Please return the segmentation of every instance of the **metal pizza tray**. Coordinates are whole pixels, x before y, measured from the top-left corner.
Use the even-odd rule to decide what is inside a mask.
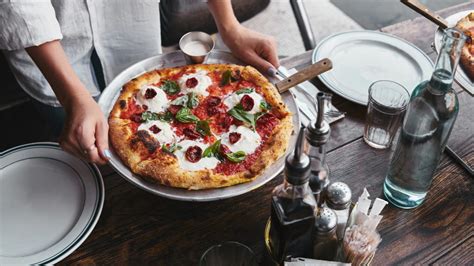
[[[467,75],[462,67],[458,65],[455,75],[455,79],[459,85],[469,92],[472,95],[474,95],[474,84]],[[474,10],[468,10],[456,13],[446,18],[447,23],[450,27],[454,27],[458,21],[472,12],[474,12]],[[435,33],[434,38],[434,47],[437,54],[441,48],[443,35],[443,30],[440,28],[438,28]]]
[[[289,147],[286,154],[269,167],[265,172],[254,180],[249,182],[228,187],[202,190],[189,190],[165,186],[155,183],[148,182],[132,172],[126,165],[124,165],[116,153],[111,149],[112,156],[109,164],[125,179],[138,187],[151,193],[172,199],[184,201],[213,201],[232,197],[240,195],[255,189],[265,184],[279,174],[284,169],[284,159],[287,154],[292,151],[299,128],[300,122],[298,110],[293,96],[289,93],[286,93],[281,96],[293,115],[293,125],[294,129],[290,138]],[[118,75],[104,90],[98,102],[106,117],[108,117],[110,112],[120,93],[121,87],[133,78],[151,70],[172,67],[187,65],[186,59],[180,50],[146,59],[133,65]],[[212,51],[204,63],[211,64],[223,63],[244,64],[233,57],[229,52],[221,51]],[[112,146],[109,141],[110,148]]]

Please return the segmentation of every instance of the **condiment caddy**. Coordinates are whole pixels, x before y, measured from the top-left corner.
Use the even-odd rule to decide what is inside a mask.
[[[380,213],[387,202],[377,198],[372,205],[366,188],[354,206],[351,200],[352,194],[348,185],[341,182],[329,183],[329,168],[325,160],[326,151],[325,145],[329,139],[330,131],[329,124],[323,119],[324,109],[331,96],[322,92],[317,94],[319,118],[306,128],[300,128],[294,152],[287,156],[285,163],[284,181],[272,191],[271,216],[265,229],[265,244],[268,255],[266,264],[273,264],[294,263],[299,260],[312,259],[327,261],[349,262],[355,265],[364,265],[369,264],[381,239],[376,229],[382,218]]]

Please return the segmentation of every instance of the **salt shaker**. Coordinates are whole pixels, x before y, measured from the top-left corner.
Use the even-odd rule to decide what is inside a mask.
[[[317,210],[315,216],[315,220],[313,234],[313,258],[323,260],[334,260],[337,253],[338,243],[336,232],[337,224],[337,217],[333,210],[326,207],[322,207]]]
[[[349,212],[351,201],[352,194],[350,189],[348,185],[342,182],[331,183],[326,189],[325,194],[326,205],[336,213],[337,219],[337,236],[339,240],[343,238],[344,234],[344,230],[349,216]]]

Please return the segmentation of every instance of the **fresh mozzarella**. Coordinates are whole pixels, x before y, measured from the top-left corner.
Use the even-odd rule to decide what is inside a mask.
[[[225,98],[223,102],[227,107],[228,110],[232,109],[235,106],[240,103],[241,98],[245,95],[249,95],[254,101],[254,105],[253,108],[247,113],[254,114],[262,111],[261,108],[260,103],[262,102],[263,98],[262,96],[255,92],[250,92],[252,93],[243,93],[239,94],[233,93],[229,95]]]
[[[164,112],[168,106],[168,100],[165,92],[161,89],[157,87],[149,85],[144,85],[140,90],[137,96],[137,104],[142,105],[146,105],[147,107],[147,111],[153,112],[157,113]],[[145,96],[147,89],[151,89],[155,91],[157,93],[154,97],[150,99],[146,99]]]
[[[187,160],[185,154],[187,149],[192,146],[199,146],[202,150],[203,153],[208,146],[205,144],[200,142],[189,140],[183,140],[177,144],[182,147],[174,153],[177,158],[181,169],[186,170],[192,171],[196,171],[206,169],[214,169],[220,161],[214,157],[203,157],[198,161],[194,163]]]
[[[207,89],[212,83],[212,79],[208,76],[206,71],[202,70],[201,70],[197,72],[196,73],[183,75],[178,81],[180,87],[183,93],[187,93],[192,92],[196,93],[197,95],[208,96],[209,94],[207,90]],[[186,81],[191,78],[196,78],[197,82],[197,85],[193,88],[188,88],[186,85]]]
[[[145,123],[142,123],[138,128],[138,130],[145,130],[152,136],[160,143],[160,145],[173,143],[176,141],[177,137],[175,133],[173,131],[169,123],[164,122],[157,120],[153,121],[149,121]],[[157,128],[161,130],[159,132],[155,134],[150,128],[154,126],[159,127]]]
[[[221,135],[221,143],[227,146],[232,152],[243,151],[247,154],[251,154],[259,147],[261,143],[261,139],[260,135],[256,132],[244,126],[237,127],[233,124],[229,129],[229,131]],[[229,139],[229,135],[234,132],[240,133],[240,139],[236,143],[232,144]]]

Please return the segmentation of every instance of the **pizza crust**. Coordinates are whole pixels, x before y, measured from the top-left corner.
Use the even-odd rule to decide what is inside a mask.
[[[224,187],[251,181],[255,179],[284,154],[285,154],[293,128],[291,115],[276,88],[262,75],[255,68],[248,66],[244,67],[236,65],[217,64],[215,65],[195,65],[157,70],[146,73],[132,80],[124,86],[109,116],[109,135],[112,146],[119,157],[132,171],[150,181],[173,187],[195,190]],[[210,72],[227,70],[240,71],[241,78],[261,87],[261,94],[272,107],[272,112],[281,120],[263,144],[261,153],[249,169],[231,175],[227,175],[208,169],[193,171],[182,170],[177,159],[174,155],[164,151],[158,147],[153,152],[154,144],[147,141],[146,134],[138,136],[132,132],[131,126],[132,122],[120,118],[122,112],[126,112],[129,102],[142,86],[158,82],[170,75],[175,75],[182,71],[186,72],[194,70],[203,70]]]
[[[468,37],[468,39],[462,49],[461,54],[460,60],[460,64],[467,76],[472,80],[474,80],[474,57],[471,52],[474,50],[474,47],[472,47],[474,44],[472,39],[474,36],[474,12],[473,12],[463,18],[456,24],[456,28],[457,28],[464,32]]]

